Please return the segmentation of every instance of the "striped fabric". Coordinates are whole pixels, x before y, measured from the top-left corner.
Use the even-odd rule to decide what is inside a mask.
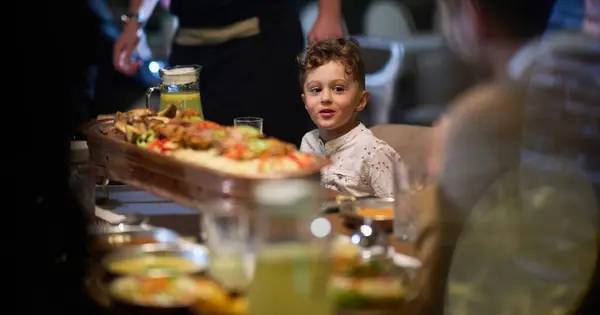
[[[600,40],[580,34],[555,34],[546,37],[536,44],[538,49],[530,52],[536,55],[532,62],[519,80],[527,86],[523,140],[523,157],[530,160],[535,156],[555,156],[569,161],[585,170],[594,184],[600,188]],[[538,163],[538,167],[561,167],[552,163]]]

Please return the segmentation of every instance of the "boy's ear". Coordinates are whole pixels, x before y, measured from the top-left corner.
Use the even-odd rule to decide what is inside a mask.
[[[360,112],[364,110],[367,105],[368,101],[370,97],[370,93],[366,90],[365,90],[361,92],[361,94],[359,104],[356,109],[357,112]]]
[[[306,103],[306,98],[304,94],[301,94],[301,97],[305,107],[305,109],[307,108]]]

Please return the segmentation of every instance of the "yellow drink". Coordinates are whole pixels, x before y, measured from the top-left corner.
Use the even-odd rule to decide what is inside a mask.
[[[249,276],[246,273],[244,255],[240,253],[221,253],[217,250],[211,252],[209,260],[209,274],[228,290],[231,291],[244,292],[247,288]]]
[[[326,292],[326,288],[329,278],[329,272],[330,264],[327,258],[322,256],[315,247],[308,244],[286,244],[272,245],[260,251],[256,258],[255,273],[249,288],[249,315],[326,315],[333,314],[333,304]]]
[[[177,105],[180,109],[194,109],[199,111],[202,117],[204,117],[202,109],[200,93],[196,91],[192,92],[179,92],[167,93],[163,92],[160,96],[160,101],[159,110],[165,109],[169,104],[173,104]]]

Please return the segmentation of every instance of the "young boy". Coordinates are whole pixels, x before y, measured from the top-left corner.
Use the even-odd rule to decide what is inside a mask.
[[[302,96],[305,106],[313,122],[317,125],[318,129],[309,132],[303,137],[300,150],[306,152],[325,155],[331,160],[332,164],[322,171],[322,182],[325,187],[356,196],[393,197],[393,179],[394,169],[398,170],[402,185],[406,186],[406,172],[400,157],[388,144],[374,136],[372,132],[357,120],[357,116],[367,105],[369,94],[365,89],[365,72],[357,41],[340,38],[315,43],[308,48],[304,59],[300,61],[301,72]]]

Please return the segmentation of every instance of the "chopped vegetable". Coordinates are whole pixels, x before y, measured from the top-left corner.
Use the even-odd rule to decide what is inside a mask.
[[[240,143],[236,143],[230,147],[224,152],[223,156],[228,158],[237,160],[241,159],[243,155],[246,150],[246,146]]]
[[[281,159],[277,158],[263,158],[265,159],[261,159],[261,160],[258,167],[259,168],[259,172],[264,173],[268,173],[272,172],[280,167],[282,163]]]
[[[290,154],[289,153],[289,157],[295,162],[302,168],[309,167],[313,165],[314,161],[314,157],[310,155],[300,152],[294,152]]]
[[[150,143],[156,140],[156,133],[152,130],[148,130],[140,134],[136,140],[136,145],[140,147],[147,147],[149,143]]]
[[[217,123],[210,121],[203,121],[196,124],[195,125],[196,128],[201,129],[214,129],[222,127]]]
[[[225,129],[216,129],[218,130],[214,130],[214,132],[212,134],[212,139],[216,140],[222,137],[226,136],[226,132]]]
[[[251,138],[260,138],[262,135],[261,131],[258,129],[250,126],[244,125],[234,127],[237,129],[246,137]]]
[[[147,148],[150,150],[160,153],[164,153],[178,148],[178,145],[172,141],[168,139],[156,139],[150,143],[148,143]]]
[[[199,121],[203,122],[205,120],[202,117],[198,116],[186,116],[182,118],[184,119],[182,120],[187,121]]]
[[[175,307],[188,306],[194,303],[197,298],[200,287],[192,278],[186,277],[159,278],[137,277],[121,277],[112,282],[109,289],[113,295],[122,300],[138,305],[157,307]]]
[[[270,144],[267,140],[257,139],[252,139],[248,141],[248,147],[253,153],[260,154],[268,149]]]

